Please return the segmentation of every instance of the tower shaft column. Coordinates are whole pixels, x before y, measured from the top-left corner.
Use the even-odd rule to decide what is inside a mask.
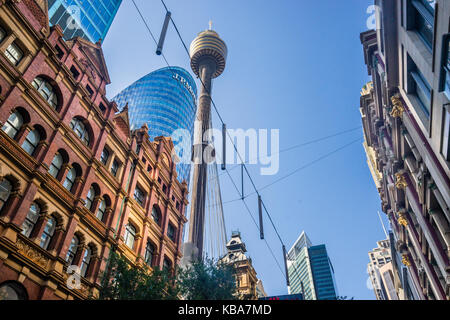
[[[212,76],[216,70],[216,65],[214,61],[205,58],[205,61],[201,61],[199,68],[200,77],[204,85],[202,85],[199,99],[197,117],[197,125],[195,129],[194,154],[196,163],[194,164],[192,182],[193,184],[192,191],[189,236],[189,242],[194,245],[194,256],[201,257],[203,253],[203,235],[205,219],[205,213],[207,173],[207,164],[203,156],[207,145],[207,141],[202,141],[205,134],[210,128],[211,106],[211,98],[210,94],[212,85]]]

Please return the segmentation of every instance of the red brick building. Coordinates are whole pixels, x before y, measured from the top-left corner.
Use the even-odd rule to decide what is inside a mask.
[[[105,98],[105,86],[111,83],[100,45],[78,38],[65,42],[60,27],[48,27],[47,1],[22,0],[18,1],[0,1],[0,299],[83,299],[98,293],[101,275],[113,245],[134,264],[153,266],[175,266],[181,258],[182,227],[186,220],[184,213],[187,203],[187,184],[177,182],[175,165],[171,157],[173,145],[169,138],[161,137],[149,142],[146,127],[130,132],[127,109],[119,113],[116,105]],[[67,285],[69,265],[80,267],[82,285],[77,289],[70,289]]]

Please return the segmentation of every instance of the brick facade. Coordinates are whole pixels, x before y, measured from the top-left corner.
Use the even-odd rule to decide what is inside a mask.
[[[154,250],[148,265],[161,267],[165,263],[175,267],[181,257],[181,240],[187,202],[187,185],[176,180],[176,166],[171,157],[173,145],[169,138],[160,137],[150,142],[146,127],[130,132],[126,107],[120,114],[116,105],[105,97],[105,88],[110,81],[100,45],[78,38],[65,42],[59,26],[49,28],[47,22],[43,25],[42,13],[46,17],[46,7],[39,1],[0,1],[0,26],[6,33],[0,41],[0,147],[0,185],[3,181],[3,193],[0,204],[0,291],[8,285],[20,293],[22,298],[35,299],[83,299],[98,293],[101,275],[111,249],[115,248],[134,264],[145,265],[147,243],[151,243]],[[75,235],[78,241],[71,264],[84,268],[80,289],[67,288],[69,249]],[[24,53],[18,63],[13,63],[6,53],[12,43]],[[25,226],[30,217],[31,207],[38,210],[38,215],[27,236]],[[15,133],[7,132],[12,120],[17,114],[22,120]],[[135,231],[134,240],[125,244],[127,224]],[[30,138],[35,132],[39,136],[36,142]],[[152,212],[159,216],[159,223],[154,220]],[[24,147],[31,142],[31,153]],[[169,225],[173,236],[168,236]],[[56,161],[57,154],[63,164]]]

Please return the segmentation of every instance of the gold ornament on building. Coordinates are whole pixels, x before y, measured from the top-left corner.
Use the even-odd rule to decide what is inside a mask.
[[[412,265],[411,264],[409,258],[407,254],[403,254],[402,257],[402,263],[406,266],[408,267]]]
[[[397,222],[401,225],[405,227],[409,226],[408,225],[408,221],[404,212],[400,212],[399,211],[398,216]]]
[[[395,175],[396,179],[395,185],[397,189],[406,189],[407,185],[406,179],[405,179],[404,175],[400,173],[396,173]]]
[[[402,102],[401,102],[400,98],[396,96],[392,96],[391,99],[391,101],[393,105],[393,107],[390,113],[391,116],[395,118],[400,117],[401,117],[405,109]]]

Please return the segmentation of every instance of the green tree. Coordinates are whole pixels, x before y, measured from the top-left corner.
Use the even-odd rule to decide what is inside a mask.
[[[185,268],[178,268],[176,272],[165,269],[161,270],[155,267],[151,273],[146,268],[131,266],[128,260],[116,253],[111,253],[106,270],[102,276],[100,293],[98,298],[102,300],[174,300],[178,299],[193,300],[231,300],[235,299],[236,287],[234,275],[234,267],[216,263],[212,259],[199,260],[195,261],[189,266]]]
[[[191,265],[183,269],[179,270],[178,277],[178,283],[182,297],[187,300],[232,300],[236,299],[236,283],[234,275],[234,269],[232,266],[218,263],[216,263],[211,259],[206,258],[203,260],[194,260]]]
[[[178,299],[179,293],[179,289],[176,283],[174,274],[166,269],[161,270],[155,267],[151,273],[146,268],[131,266],[127,260],[116,253],[112,253],[109,259],[107,269],[102,278],[99,299],[104,300],[171,300]]]

